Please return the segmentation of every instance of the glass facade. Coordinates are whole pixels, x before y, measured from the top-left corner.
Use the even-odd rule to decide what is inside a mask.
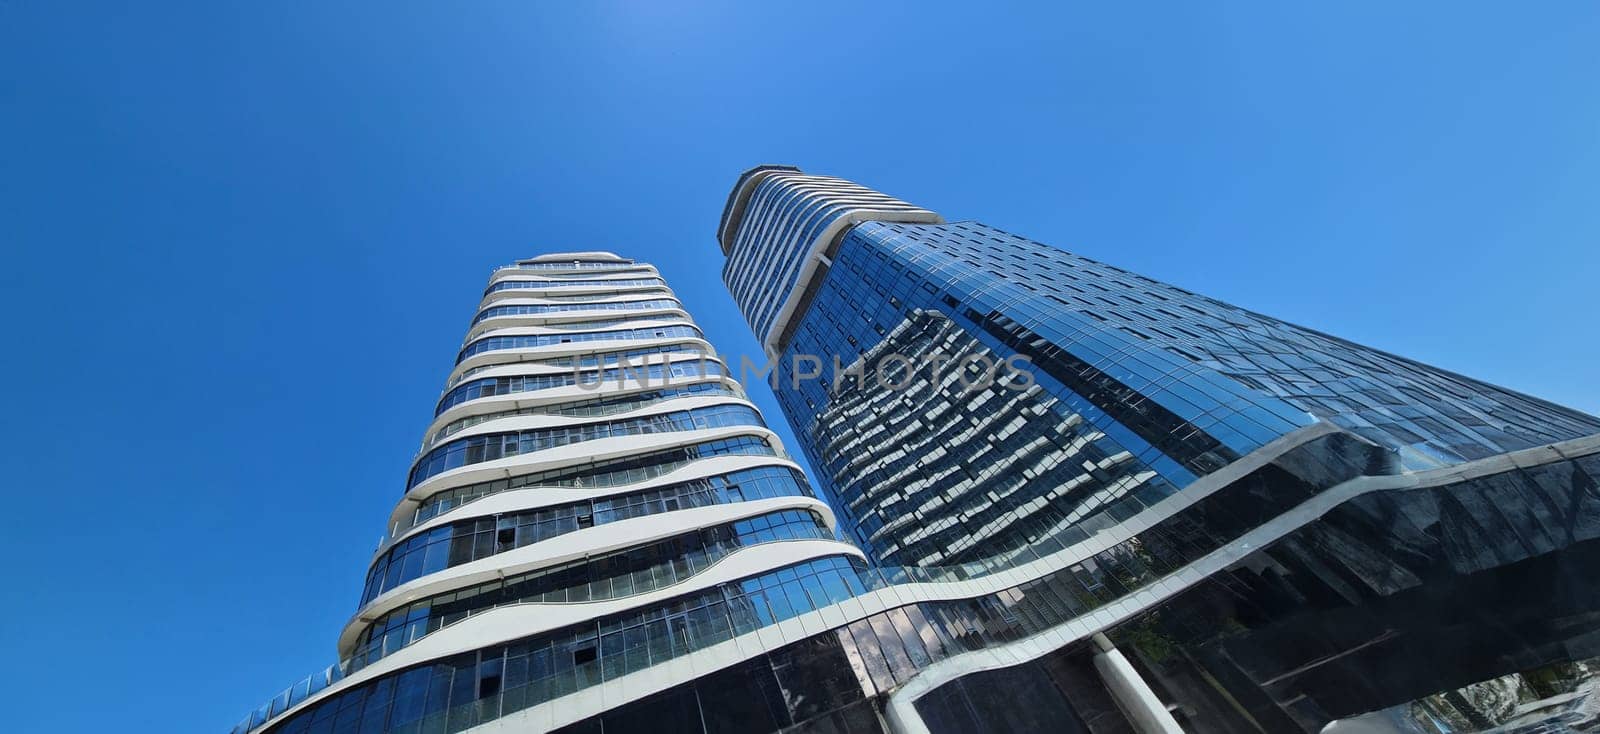
[[[1551,686],[1530,701],[1561,695],[1550,677],[1560,670],[1568,689],[1594,685],[1582,662],[1600,653],[1600,590],[1592,574],[1600,552],[1600,455],[1591,454],[1432,487],[1374,492],[1352,499],[1122,626],[1112,635],[1167,697],[1186,706],[1185,727],[1197,732],[1316,731],[1331,721],[1432,699],[1472,724],[1398,731],[1572,731],[1539,716],[1540,727],[1496,729],[1523,712],[1466,700],[1460,691],[1482,681],[1508,675],[1546,680]]]
[[[287,688],[234,727],[233,734],[403,732],[435,734],[462,730],[695,653],[752,630],[847,599],[860,589],[860,551],[838,538],[833,520],[755,409],[652,267],[600,251],[546,255],[494,270],[424,432],[423,441],[368,569],[357,609],[338,635],[339,661]],[[557,355],[513,352],[555,346]]]
[[[702,334],[696,327],[685,325],[663,325],[640,328],[595,332],[582,332],[554,334],[487,336],[470,343],[458,354],[457,363],[479,354],[493,351],[535,348],[560,344],[578,343],[591,341],[656,339],[686,337],[701,338]]]
[[[586,528],[630,518],[691,507],[777,496],[809,496],[809,492],[785,469],[767,468],[684,483],[619,497],[550,506],[518,513],[501,513],[491,517],[459,521],[424,532],[394,545],[374,563],[368,574],[362,604],[368,603],[380,594],[422,576]],[[769,473],[789,480],[789,486],[771,486],[756,475]]]
[[[537,361],[541,364],[549,366],[573,368],[590,368],[611,365],[621,365],[632,366],[638,364],[639,358],[667,354],[690,354],[698,356],[705,356],[705,350],[693,342],[681,340],[687,337],[678,337],[676,343],[637,349],[547,358]],[[665,337],[669,341],[673,341],[675,337]]]
[[[556,415],[572,417],[594,417],[632,411],[668,400],[692,395],[711,396],[746,397],[741,390],[720,382],[703,382],[679,387],[628,394],[618,397],[565,402],[553,407],[533,407],[471,415],[451,422],[434,433],[427,442],[431,444],[471,426],[508,417],[522,415]]]
[[[724,281],[758,337],[767,333],[799,279],[805,274],[805,248],[825,233],[853,222],[849,217],[864,211],[883,212],[911,219],[937,219],[935,214],[842,179],[805,174],[795,170],[769,170],[741,180],[739,187],[749,186],[748,203],[735,234],[723,234],[725,249],[729,256],[723,272]]]
[[[648,481],[682,468],[699,459],[730,455],[751,456],[778,456],[769,438],[755,436],[737,437],[700,442],[662,451],[636,454],[624,459],[576,464],[557,469],[519,474],[506,478],[456,486],[428,495],[414,513],[408,528],[478,499],[505,491],[535,487],[613,487]]]
[[[625,613],[471,652],[389,674],[374,681],[342,690],[275,722],[269,730],[278,734],[357,731],[364,734],[456,732],[698,650],[816,607],[843,600],[860,591],[859,562],[836,556],[795,565]],[[294,705],[292,691],[283,708]]]
[[[767,220],[785,221],[784,206],[813,192],[798,172],[777,171],[754,186],[734,227],[725,278],[756,333],[779,333],[778,397],[831,500],[848,516],[854,538],[886,563],[942,563],[978,552],[954,539],[999,537],[986,552],[1002,552],[1063,521],[1080,521],[1113,499],[1133,493],[1153,502],[1297,429],[1323,420],[1397,453],[1406,469],[1435,467],[1600,433],[1600,419],[1267,317],[976,223],[859,222],[819,246],[811,229],[768,231]],[[935,353],[957,365],[1026,364],[1029,392],[1002,385],[976,393],[932,369],[904,369],[909,386],[884,387],[879,380],[801,379],[805,355],[873,372],[900,366],[876,362],[891,356],[925,357]],[[739,294],[773,289],[803,292],[809,300],[783,324],[767,324],[771,310]],[[789,275],[813,249],[825,261],[809,283],[795,283]],[[818,206],[857,207],[854,196],[826,194]],[[1020,513],[1049,515],[1024,530]],[[999,525],[1018,527],[1011,541]]]
[[[521,304],[498,305],[483,309],[472,320],[471,325],[476,325],[486,319],[515,316],[544,315],[555,313],[576,312],[645,310],[682,308],[675,299],[646,299],[612,302],[581,302],[577,303],[525,305]]]
[[[724,374],[720,364],[705,359],[667,364],[655,364],[632,367],[538,375],[514,375],[478,379],[455,386],[441,398],[435,410],[436,416],[459,404],[480,398],[573,385],[593,386],[602,382],[623,379],[641,380],[683,378],[706,376],[719,376]]]
[[[591,440],[733,426],[765,426],[756,410],[742,405],[718,405],[643,417],[587,423],[553,428],[533,429],[473,436],[453,440],[438,446],[417,459],[407,484],[409,489],[432,477],[451,469]]]
[[[485,291],[485,295],[512,290],[538,290],[550,288],[585,287],[593,288],[598,286],[613,287],[660,286],[666,284],[659,278],[627,279],[596,279],[542,280],[505,280],[494,283]]]
[[[357,667],[374,661],[437,629],[481,611],[508,604],[589,602],[639,594],[686,581],[741,547],[786,540],[833,538],[820,517],[810,511],[786,510],[712,527],[630,549],[516,575],[427,597],[386,615],[363,632],[355,660]],[[514,548],[513,534],[526,545],[561,534],[568,519],[577,531],[577,516],[570,514],[565,518],[492,518],[475,522],[476,528],[444,528],[417,538],[423,542],[404,549],[409,563],[401,567],[393,560],[384,564],[392,574],[370,577],[368,602],[382,590],[442,569]]]
[[[808,485],[687,319],[661,326],[626,303],[671,299],[652,268],[605,253],[565,253],[517,263],[550,279],[533,286],[495,270],[461,356],[571,342],[570,354],[453,371],[363,588],[361,610],[340,635],[341,662],[286,690],[237,726],[234,733],[459,732],[493,721],[495,730],[586,732],[890,732],[909,722],[930,732],[1135,732],[1158,720],[1192,732],[1325,732],[1584,731],[1600,721],[1600,583],[1600,419],[1213,300],[973,222],[957,222],[843,180],[764,165],[738,180],[718,231],[729,289],[774,364],[773,386],[834,513],[821,512]],[[640,440],[638,451],[548,461],[536,451],[601,438]],[[600,392],[552,399],[523,393],[594,381]],[[583,346],[621,333],[642,343],[610,352]],[[664,386],[621,382],[642,361],[640,375],[688,381]],[[543,293],[551,284],[595,286],[596,293]],[[591,300],[604,318],[570,321]]]
[[[669,354],[685,354],[704,359],[711,359],[703,345],[695,341],[681,340],[669,340],[677,343],[635,349],[585,353],[578,355],[565,355],[557,357],[544,357],[523,361],[545,366],[571,369],[601,367],[611,365],[621,365],[637,367],[641,362],[641,358]],[[491,369],[504,368],[504,364],[493,363],[476,366],[462,371],[446,381],[446,391],[464,381]]]
[[[628,263],[613,263],[585,262],[580,259],[568,262],[520,262],[511,267],[527,270],[642,270],[640,266]]]
[[[1020,568],[1072,547],[1110,541],[1110,549],[997,596],[1020,625],[1017,638],[1049,630],[1167,579],[1189,579],[1248,537],[1267,536],[1268,545],[1162,601],[1148,601],[1143,617],[1107,630],[1186,728],[1201,731],[1316,731],[1335,721],[1379,710],[1444,712],[1476,727],[1417,731],[1488,730],[1482,706],[1456,707],[1459,689],[1512,675],[1531,691],[1535,672],[1596,657],[1593,583],[1572,572],[1588,555],[1594,473],[1575,457],[1600,451],[1600,418],[1253,312],[978,223],[945,221],[859,199],[852,185],[829,191],[792,167],[760,167],[735,184],[718,236],[728,260],[723,279],[776,367],[772,385],[843,531],[877,563],[916,578],[949,579],[952,568]],[[930,692],[917,707],[934,732],[969,730],[981,698],[960,694],[965,678]],[[1539,569],[1539,594],[1513,593],[1515,569]],[[1364,487],[1399,487],[1429,476],[1450,477],[1424,490],[1361,492]],[[827,211],[844,226],[811,227],[804,207]],[[1473,635],[1497,635],[1500,640],[1471,650]],[[1414,662],[1443,659],[1449,671]],[[1144,529],[1113,543],[1129,525]]]
[[[1434,467],[1600,432],[1600,422],[1591,416],[1251,313],[977,224],[912,225],[866,222],[842,237],[832,266],[778,362],[779,398],[813,464],[831,468],[818,478],[841,506],[884,485],[867,474],[895,477],[894,486],[905,486],[894,462],[909,453],[924,466],[906,469],[912,488],[856,517],[858,540],[895,515],[880,505],[908,499],[925,485],[958,495],[942,465],[995,466],[985,455],[1050,467],[1058,461],[1024,456],[1004,432],[978,431],[973,444],[929,439],[957,456],[938,464],[889,440],[877,446],[840,442],[841,431],[865,432],[879,423],[898,426],[891,405],[864,414],[852,380],[835,396],[828,380],[794,380],[794,355],[833,355],[870,361],[871,354],[982,353],[993,361],[1026,356],[1032,377],[1055,408],[1048,419],[1030,409],[1031,400],[996,391],[987,414],[946,396],[948,406],[999,427],[1021,419],[1021,432],[1070,423],[1096,432],[1100,455],[1131,455],[1122,472],[1153,472],[1162,485],[1178,489],[1294,429],[1322,419],[1396,452],[1410,469]],[[897,554],[893,542],[883,545],[882,560],[903,563],[944,556],[932,550],[914,559]],[[857,466],[851,482],[835,482],[833,467],[847,461]],[[962,531],[981,531],[984,518],[967,518]],[[1010,493],[1021,505],[1045,495]],[[982,479],[959,477],[981,495]],[[1020,482],[1043,490],[1060,482]],[[886,398],[909,399],[906,390]]]
[[[1600,592],[1583,574],[1600,547],[1600,446],[1587,456],[1530,469],[1514,468],[1463,481],[1366,493],[1177,594],[1167,604],[1118,626],[1111,634],[1167,697],[1182,702],[1185,731],[1315,731],[1334,717],[1409,703],[1414,697],[1491,678],[1500,654],[1516,654],[1530,673],[1558,667],[1562,656],[1594,649],[1591,642],[1572,647],[1570,624],[1593,621]],[[866,702],[868,707],[842,731],[873,731],[880,723],[870,704],[949,656],[999,647],[1086,617],[1158,582],[1329,487],[1383,468],[1384,452],[1337,434],[1304,446],[1208,497],[1205,503],[1039,578],[976,597],[929,600],[900,590],[908,585],[979,579],[1013,567],[997,562],[944,567],[869,567],[838,557],[733,583],[594,626],[541,636],[530,644],[555,654],[513,685],[534,687],[500,700],[501,686],[468,689],[435,703],[438,721],[482,722],[485,707],[497,717],[863,594],[888,592],[900,604],[767,654],[768,663],[805,649],[833,660],[793,680],[795,690],[827,691],[814,705],[768,712],[785,724],[830,720],[833,708]],[[1082,651],[1071,647],[993,680],[963,677],[917,703],[936,732],[962,731],[963,707],[1026,705],[1014,730],[1027,731],[1035,712],[1061,710],[1084,731],[1130,731],[1095,682],[1059,669]],[[1504,506],[1531,482],[1546,501],[1578,495],[1583,501],[1543,520],[1549,528],[1583,528],[1570,538],[1577,552],[1552,555],[1569,537],[1527,547],[1509,536],[1481,549],[1469,528],[1528,522]],[[1496,640],[1465,641],[1504,628],[1506,612],[1519,606],[1516,588],[1548,581],[1564,591],[1549,610],[1558,616]],[[1470,498],[1470,507],[1450,518],[1445,538],[1419,544],[1415,519],[1425,519],[1445,497]],[[450,623],[432,612],[406,613],[407,627],[386,619],[383,633],[403,636]],[[1474,609],[1445,609],[1464,589],[1431,587],[1440,582],[1494,590]],[[1463,667],[1417,670],[1403,661],[1423,652]],[[707,713],[722,719],[751,713],[726,700]],[[388,718],[378,731],[412,731],[408,715]],[[1016,698],[1024,685],[1039,688],[1040,700]],[[681,628],[671,623],[669,610],[685,610]],[[479,652],[501,660],[508,647]],[[460,618],[469,612],[453,607],[439,612]],[[758,716],[746,731],[767,731]],[[1055,681],[1055,688],[1040,688],[1043,673]],[[1265,636],[1272,644],[1252,646],[1252,638]],[[1366,676],[1357,688],[1344,675]],[[1494,653],[1471,665],[1479,649]],[[678,690],[704,690],[704,680]],[[334,698],[319,706],[344,709]]]

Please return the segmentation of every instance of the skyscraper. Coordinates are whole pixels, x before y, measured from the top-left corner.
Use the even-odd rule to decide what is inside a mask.
[[[544,255],[493,271],[367,573],[356,611],[337,637],[341,662],[284,691],[234,728],[234,734],[259,731],[273,734],[548,730],[583,720],[684,683],[728,665],[769,665],[767,651],[787,641],[777,624],[831,598],[846,599],[863,563],[860,550],[835,538],[833,512],[819,499],[653,267],[601,251]],[[719,683],[712,688],[742,697],[741,684]],[[712,712],[747,705],[740,699]]]
[[[882,568],[919,580],[923,598],[965,599],[991,614],[986,638],[880,693],[891,723],[908,731],[980,731],[1032,707],[1086,730],[1284,731],[1366,726],[1378,731],[1462,731],[1593,716],[1592,658],[1600,655],[1600,557],[1600,418],[1217,301],[974,222],[945,222],[938,214],[846,181],[777,165],[746,171],[729,196],[718,231],[726,285],[776,368],[772,384],[843,530]],[[1102,687],[1127,719],[1104,713]],[[1101,683],[1082,671],[1091,655]]]

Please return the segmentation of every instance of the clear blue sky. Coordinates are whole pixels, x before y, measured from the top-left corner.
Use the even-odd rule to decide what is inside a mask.
[[[250,708],[334,656],[334,636],[354,608],[364,570],[490,267],[554,249],[607,249],[656,263],[723,351],[755,350],[721,283],[713,229],[735,175],[758,162],[781,162],[854,179],[958,219],[973,218],[1242,305],[1595,412],[1600,410],[1595,292],[1600,269],[1600,11],[1594,3],[1323,3],[1308,11],[1268,3],[1036,9],[744,2],[664,10],[665,3],[106,3],[0,0],[0,285],[6,340],[5,499],[0,681],[7,732],[223,732]],[[781,424],[769,395],[756,387],[758,402]]]

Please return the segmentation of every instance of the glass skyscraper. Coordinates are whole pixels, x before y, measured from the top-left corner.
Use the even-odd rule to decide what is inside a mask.
[[[960,641],[911,664],[875,699],[889,726],[904,731],[1426,731],[1521,730],[1517,726],[1597,726],[1592,657],[1600,656],[1600,418],[1237,307],[974,222],[957,222],[853,183],[780,165],[746,171],[730,193],[719,228],[726,284],[773,364],[776,393],[845,535],[862,548],[893,591],[912,589],[932,639]]]
[[[938,214],[841,180],[765,165],[738,180],[719,227],[729,288],[776,368],[772,383],[816,476],[791,459],[653,266],[599,251],[543,255],[492,271],[336,646],[340,661],[278,694],[235,727],[232,734],[489,734],[554,731],[570,734],[944,734],[956,732],[1313,732],[1580,731],[1597,725],[1596,670],[1600,653],[1600,419],[1254,313],[974,223],[946,223]]]
[[[423,734],[464,731],[545,731],[572,724],[580,729],[605,712],[687,682],[743,697],[746,688],[705,675],[724,666],[773,670],[769,654],[795,636],[779,623],[862,590],[863,553],[836,538],[832,511],[812,494],[809,484],[652,266],[599,251],[544,255],[493,271],[367,572],[357,609],[337,638],[340,662],[288,688],[237,725],[232,734]],[[704,708],[725,720],[740,721],[738,701]]]

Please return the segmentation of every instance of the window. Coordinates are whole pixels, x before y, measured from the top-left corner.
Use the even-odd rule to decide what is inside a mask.
[[[501,689],[503,659],[498,656],[480,663],[477,690],[477,699],[483,699],[497,695]]]

